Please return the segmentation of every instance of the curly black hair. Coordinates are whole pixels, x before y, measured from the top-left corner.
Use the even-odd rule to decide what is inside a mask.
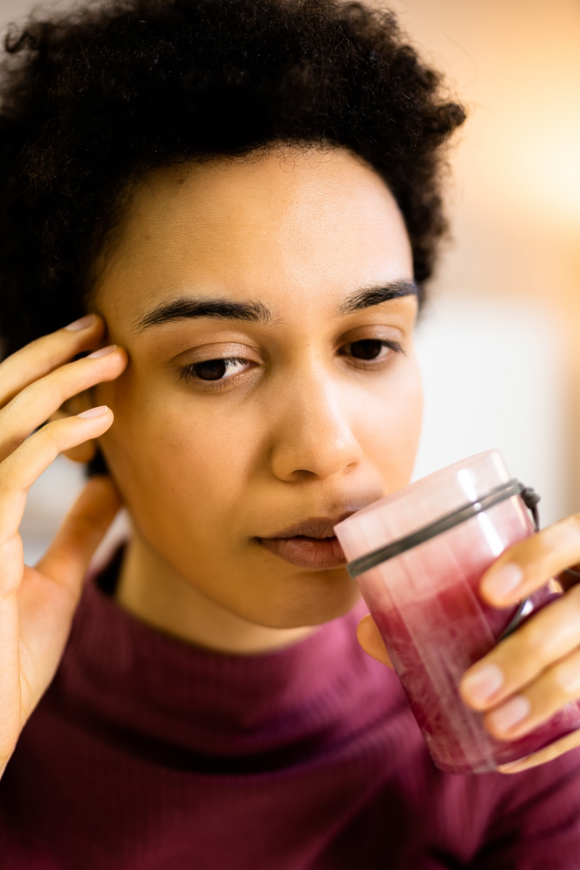
[[[441,196],[444,143],[466,116],[462,107],[444,95],[440,75],[422,63],[390,12],[336,0],[90,0],[59,14],[33,11],[21,26],[12,25],[4,41],[5,54],[0,61],[0,335],[5,355],[83,315],[88,309],[98,270],[120,224],[130,188],[155,168],[217,157],[244,157],[277,144],[343,146],[365,159],[384,178],[402,211],[412,246],[415,277],[421,290],[433,271],[438,243],[447,230]]]

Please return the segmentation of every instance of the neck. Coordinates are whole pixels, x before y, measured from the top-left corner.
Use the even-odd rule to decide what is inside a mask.
[[[201,593],[192,582],[178,573],[133,528],[125,550],[114,595],[117,604],[138,619],[165,633],[204,648],[229,654],[247,655],[269,652],[295,644],[319,630],[320,626],[285,629],[277,629],[251,623]]]

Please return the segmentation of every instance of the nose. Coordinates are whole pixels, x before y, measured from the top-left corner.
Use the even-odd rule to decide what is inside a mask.
[[[363,456],[363,451],[353,431],[347,410],[352,415],[356,409],[347,406],[347,397],[336,382],[332,378],[322,375],[319,367],[317,372],[297,376],[292,386],[280,391],[276,401],[275,432],[272,442],[270,459],[272,472],[279,480],[294,481],[311,477],[325,479],[356,466]]]

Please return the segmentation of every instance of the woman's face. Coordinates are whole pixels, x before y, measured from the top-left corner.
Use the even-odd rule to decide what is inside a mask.
[[[422,396],[412,337],[418,302],[413,293],[389,300],[387,292],[365,297],[362,291],[412,282],[412,251],[401,214],[384,181],[369,167],[345,149],[308,153],[287,149],[262,155],[253,162],[223,161],[158,170],[133,192],[117,246],[107,259],[96,293],[96,308],[107,321],[110,340],[126,349],[130,362],[119,380],[97,386],[95,400],[114,409],[115,422],[99,443],[131,515],[138,538],[156,560],[218,606],[249,622],[274,628],[317,625],[347,612],[360,596],[343,563],[337,566],[315,544],[261,541],[312,517],[335,520],[405,485],[410,479],[420,430]],[[308,564],[307,546],[318,566]]]

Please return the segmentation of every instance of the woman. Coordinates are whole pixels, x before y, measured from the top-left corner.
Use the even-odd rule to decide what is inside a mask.
[[[3,79],[0,260],[5,358],[0,367],[0,707],[0,850],[5,868],[301,868],[580,867],[580,761],[575,734],[515,767],[522,775],[449,776],[431,763],[374,624],[365,612],[331,528],[338,520],[409,482],[420,429],[421,392],[412,332],[445,226],[440,197],[442,147],[465,116],[401,36],[391,15],[326,0],[118,0],[35,21],[8,37]],[[482,711],[490,732],[506,740],[548,718],[579,692],[577,587],[535,617],[471,670],[462,687],[466,702]],[[580,523],[571,517],[512,549],[484,578],[481,591],[493,605],[515,601],[580,560]],[[59,452],[88,465],[89,483],[36,568],[24,566],[18,529],[29,487]],[[131,517],[131,536],[99,573],[89,569],[91,557],[122,502]]]

